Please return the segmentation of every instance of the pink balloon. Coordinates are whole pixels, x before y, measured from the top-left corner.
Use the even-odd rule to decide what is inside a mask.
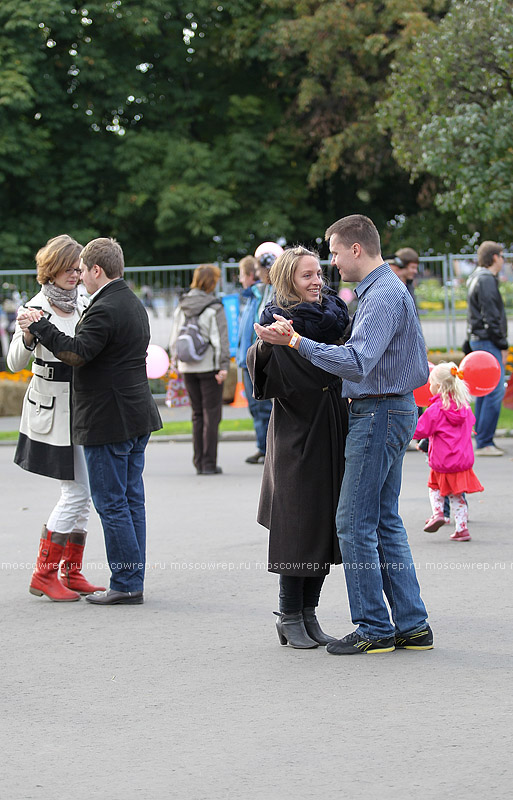
[[[161,346],[150,344],[148,347],[146,361],[147,378],[153,379],[162,377],[167,371],[169,367],[169,358],[167,352]]]
[[[348,303],[352,302],[355,298],[355,295],[352,289],[345,287],[339,291],[339,296],[344,302]]]
[[[487,395],[496,388],[501,376],[501,368],[498,361],[493,354],[486,351],[475,350],[464,357],[460,363],[459,368],[463,373],[463,378],[466,383],[471,394],[477,397]]]
[[[274,255],[277,257],[284,252],[283,248],[278,244],[274,242],[264,242],[258,246],[255,252],[255,257],[258,258],[263,255],[269,253]]]

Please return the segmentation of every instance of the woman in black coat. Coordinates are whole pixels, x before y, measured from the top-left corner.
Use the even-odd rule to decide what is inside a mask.
[[[341,397],[341,380],[306,361],[292,348],[271,346],[259,339],[248,351],[247,362],[257,399],[274,399],[268,434],[267,448],[257,521],[269,529],[269,571],[280,574],[280,609],[277,626],[280,642],[298,648],[310,648],[326,644],[334,638],[323,633],[315,616],[322,586],[331,564],[342,562],[334,523],[344,465],[344,446],[347,429],[347,401]],[[332,290],[324,286],[318,255],[302,247],[296,247],[285,251],[272,266],[270,276],[276,295],[261,315],[261,325],[273,325],[275,313],[293,321],[294,330],[316,341],[330,344],[341,343],[348,321],[347,306]]]

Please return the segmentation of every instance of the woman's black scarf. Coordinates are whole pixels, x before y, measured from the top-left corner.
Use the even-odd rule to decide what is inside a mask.
[[[322,289],[321,303],[303,302],[288,309],[279,308],[275,303],[275,296],[265,307],[260,318],[260,325],[270,325],[275,321],[273,314],[278,314],[293,321],[294,330],[302,336],[320,343],[332,344],[341,340],[349,321],[349,316],[346,303],[329,286]]]

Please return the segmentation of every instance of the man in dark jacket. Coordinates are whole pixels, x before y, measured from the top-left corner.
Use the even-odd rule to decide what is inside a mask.
[[[478,266],[467,281],[468,293],[467,334],[472,350],[484,350],[494,355],[501,367],[501,376],[496,388],[490,394],[477,398],[475,406],[476,426],[476,446],[475,455],[480,456],[503,456],[503,451],[496,446],[493,440],[499,417],[505,389],[504,384],[504,368],[508,352],[508,330],[507,319],[502,298],[499,289],[497,276],[504,264],[503,247],[494,241],[484,241],[477,250]]]
[[[63,334],[45,318],[26,322],[31,333],[62,361],[73,366],[72,425],[72,441],[84,447],[93,502],[102,522],[111,574],[110,591],[87,595],[87,601],[102,605],[142,603],[145,563],[146,524],[143,479],[145,448],[151,432],[162,427],[159,413],[150,391],[146,373],[146,356],[150,335],[147,312],[123,279],[124,261],[121,246],[114,239],[100,238],[90,242],[81,253],[81,278],[92,299],[77,326],[74,338]]]

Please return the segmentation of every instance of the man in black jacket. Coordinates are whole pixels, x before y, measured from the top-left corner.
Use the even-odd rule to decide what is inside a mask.
[[[150,391],[146,373],[146,356],[150,335],[147,312],[123,279],[124,261],[121,246],[113,239],[101,238],[89,242],[80,255],[81,278],[92,299],[77,326],[74,338],[63,334],[45,318],[32,322],[30,316],[23,322],[34,336],[62,361],[73,366],[72,425],[73,443],[84,445],[93,502],[102,522],[111,574],[110,591],[87,595],[86,600],[101,605],[142,603],[145,564],[146,524],[143,479],[145,448],[151,432],[162,427],[160,416]]]
[[[475,455],[480,456],[503,456],[503,451],[496,446],[493,440],[499,417],[505,389],[504,382],[504,368],[508,352],[508,324],[503,302],[499,289],[497,276],[503,266],[504,261],[502,245],[492,241],[484,241],[477,250],[478,266],[467,281],[468,293],[467,334],[472,350],[484,350],[494,355],[501,368],[501,376],[496,388],[489,394],[476,399],[475,409],[476,423],[476,446]]]

